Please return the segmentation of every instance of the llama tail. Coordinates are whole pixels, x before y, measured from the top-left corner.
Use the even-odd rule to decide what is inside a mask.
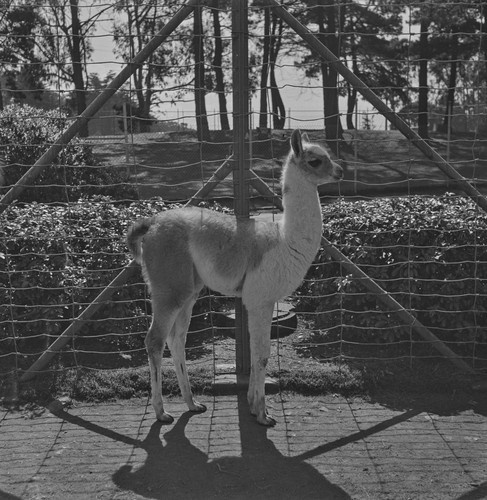
[[[134,258],[136,262],[141,263],[142,255],[142,239],[152,225],[153,219],[151,218],[144,218],[135,222],[129,229],[127,235],[127,244],[130,252]]]

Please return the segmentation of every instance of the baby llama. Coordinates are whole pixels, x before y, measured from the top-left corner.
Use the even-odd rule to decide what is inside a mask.
[[[290,150],[283,168],[282,177],[283,217],[277,222],[250,219],[238,220],[233,216],[201,208],[190,207],[164,211],[152,217],[139,220],[129,229],[127,237],[128,246],[135,260],[141,264],[144,277],[150,289],[153,314],[152,322],[145,340],[150,366],[152,402],[157,419],[170,424],[174,419],[164,409],[161,391],[161,369],[163,349],[168,342],[182,395],[191,412],[204,412],[206,407],[193,399],[185,361],[185,342],[193,306],[203,285],[223,294],[241,297],[248,313],[251,361],[251,370],[248,392],[249,409],[261,425],[274,426],[275,420],[266,412],[265,397],[265,371],[270,352],[270,330],[275,302],[293,292],[302,281],[320,246],[322,230],[322,217],[317,185],[340,180],[343,175],[342,168],[332,160],[323,146],[308,141],[307,137],[297,130],[292,133]]]

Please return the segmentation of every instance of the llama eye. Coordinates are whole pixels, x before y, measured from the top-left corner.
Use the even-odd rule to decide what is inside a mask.
[[[312,160],[308,161],[308,163],[311,167],[315,169],[320,166],[321,162],[321,160],[317,159]]]

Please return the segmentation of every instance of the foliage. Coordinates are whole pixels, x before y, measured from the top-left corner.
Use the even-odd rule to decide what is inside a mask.
[[[129,261],[124,237],[128,227],[136,220],[179,205],[168,205],[157,199],[129,204],[115,204],[114,200],[104,196],[81,200],[77,203],[57,206],[33,203],[22,207],[14,206],[0,216],[0,304],[7,306],[0,308],[0,352],[38,352],[60,334],[121,270]],[[116,292],[110,302],[104,305],[95,316],[82,327],[79,337],[88,336],[98,351],[135,351],[143,348],[143,335],[147,330],[150,311],[147,292],[140,273],[138,273]],[[195,313],[208,313],[208,302],[202,298],[197,303]]]
[[[366,273],[374,279],[400,303],[443,340],[464,342],[487,341],[487,335],[483,326],[487,321],[487,217],[470,200],[449,195],[439,197],[411,197],[349,202],[339,201],[324,207],[325,236]],[[385,310],[378,300],[336,262],[332,262],[322,248],[303,285],[298,290],[298,308],[320,312],[316,319],[318,328],[340,329],[346,338],[355,341],[397,341],[409,338],[409,328],[402,326],[393,313]]]
[[[2,4],[2,11],[0,15],[0,34],[2,41],[0,45],[0,59],[2,63],[2,83],[6,88],[11,97],[17,99],[26,99],[28,92],[33,93],[35,98],[39,99],[43,89],[46,76],[46,67],[39,58],[36,49],[36,36],[32,36],[46,23],[40,14],[40,9],[38,5],[28,5],[28,3],[20,3],[16,5],[11,2],[6,10]],[[3,106],[3,97],[0,90],[0,110]]]
[[[151,55],[149,65],[140,65],[132,75],[133,85],[135,89],[136,109],[130,109],[131,122],[130,127],[141,132],[147,131],[152,119],[150,113],[152,107],[161,96],[154,89],[167,87],[167,79],[176,79],[176,86],[185,87],[183,81],[194,69],[191,63],[187,62],[191,55],[189,38],[181,43],[176,38],[170,43],[161,45]],[[180,2],[173,0],[168,0],[164,2],[151,2],[142,7],[139,3],[128,3],[124,1],[118,0],[112,5],[117,14],[113,29],[113,34],[115,45],[115,53],[123,60],[127,62],[131,60],[136,53],[140,52],[159,31],[166,22],[176,13],[180,6]],[[189,23],[182,23],[179,32]]]
[[[50,342],[52,337],[60,333],[71,318],[75,317],[86,303],[93,299],[100,287],[104,286],[127,261],[121,238],[125,230],[131,208],[126,209],[125,218],[120,217],[123,210],[106,199],[99,199],[89,203],[85,201],[69,206],[55,206],[33,203],[22,208],[12,206],[2,217],[0,276],[2,297],[0,303],[11,304],[12,308],[3,308],[0,321],[6,326],[3,335],[11,338],[27,338],[29,347],[40,349],[44,338]]]
[[[430,87],[430,101],[448,100],[448,89],[459,105],[475,106],[482,101],[486,67],[484,61],[487,48],[485,41],[485,2],[406,2],[402,0],[370,2],[350,2],[303,0],[283,3],[311,32],[318,33],[327,46],[338,42],[337,53],[353,73],[358,76],[382,98],[397,106],[416,101],[415,94],[421,86]],[[115,53],[121,61],[129,62],[180,8],[181,1],[151,2],[111,2],[88,9],[79,9],[76,4],[64,0],[46,3],[13,2],[0,17],[2,76],[3,95],[28,100],[32,92],[48,101],[50,93],[41,90],[52,87],[55,79],[70,83],[78,90],[72,97],[81,102],[87,89],[82,72],[76,77],[74,73],[92,56],[92,36],[98,22],[108,13],[115,20],[110,32],[115,42]],[[327,66],[320,64],[300,37],[284,27],[262,0],[254,0],[248,14],[250,29],[249,59],[250,85],[253,90],[262,89],[260,116],[267,117],[265,93],[270,91],[272,100],[289,81],[288,71],[276,76],[287,81],[268,81],[274,67],[286,67],[294,60],[307,76],[314,78]],[[132,78],[137,109],[132,125],[144,129],[161,97],[165,102],[178,102],[193,89],[194,61],[193,50],[189,50],[194,32],[190,15],[177,29],[178,36],[173,36],[152,53],[146,65],[138,67]],[[217,92],[221,117],[226,116],[226,92],[231,86],[231,10],[228,3],[213,0],[202,7],[205,77],[202,85],[206,93]],[[338,79],[340,95],[348,95],[348,115],[352,114],[357,91],[348,82]],[[424,84],[410,84],[421,61],[427,61]],[[425,30],[426,52],[422,53],[417,35],[420,22]],[[324,106],[326,114],[335,112]]]
[[[324,207],[325,236],[425,324],[444,340],[466,341],[485,340],[487,289],[487,218],[470,201],[452,196],[437,198],[413,197],[351,202],[340,200]],[[53,341],[118,273],[128,261],[124,239],[128,227],[135,219],[175,207],[156,199],[126,205],[105,197],[95,197],[67,205],[30,204],[22,207],[14,206],[0,216],[0,304],[7,307],[0,308],[0,352],[38,353]],[[334,261],[322,249],[297,294],[297,309],[315,311],[317,328],[342,330],[344,338],[355,341],[400,341],[409,338],[409,330],[400,325],[393,313],[386,310]],[[79,339],[88,338],[90,348],[102,352],[132,352],[143,349],[143,335],[147,331],[150,308],[145,286],[138,272],[81,330]],[[209,309],[205,299],[199,299],[195,313],[205,315]]]
[[[379,2],[374,5],[365,6],[360,2],[331,2],[321,3],[314,0],[307,0],[301,3],[310,7],[304,10],[301,19],[317,36],[320,41],[339,57],[343,57],[352,72],[370,87],[382,98],[392,101],[399,100],[404,103],[408,101],[408,94],[403,90],[407,85],[405,61],[407,56],[404,45],[399,36],[402,29],[402,16],[404,7],[396,2]],[[332,87],[336,87],[337,92],[327,91],[324,96],[324,116],[338,114],[338,95],[347,96],[347,128],[354,128],[352,115],[355,107],[357,96],[357,90],[347,79],[334,81]],[[320,63],[313,53],[302,52],[297,59],[296,66],[302,69],[308,78],[317,78],[321,72],[325,88],[332,83],[326,81],[326,75],[330,73],[330,68]],[[376,64],[379,59],[382,64]]]
[[[20,201],[55,202],[75,201],[84,195],[100,194],[132,199],[136,197],[132,188],[128,186],[126,176],[113,167],[99,166],[91,148],[74,138],[64,149],[52,165],[47,166],[38,178],[36,187],[25,189]],[[26,105],[8,105],[0,114],[0,143],[1,153],[7,166],[3,170],[6,185],[15,184],[34,163],[67,128],[67,115],[60,110],[46,111]]]

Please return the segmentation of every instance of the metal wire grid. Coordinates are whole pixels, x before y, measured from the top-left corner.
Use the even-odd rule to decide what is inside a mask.
[[[90,227],[91,202],[67,193],[65,202],[13,206],[4,216],[2,241],[3,281],[0,352],[3,377],[25,368],[43,350],[88,299],[78,296],[79,289],[88,290],[88,297],[104,287],[112,274],[126,262],[125,249],[120,241],[123,229],[137,213],[162,208],[161,202],[131,204],[126,200],[98,199],[92,221],[103,218],[110,231],[97,237],[97,225]],[[81,167],[99,173],[111,166],[119,174],[101,188],[132,188],[141,199],[160,195],[164,201],[184,203],[230,155],[231,135],[218,129],[218,111],[210,112],[211,136],[199,141],[194,130],[195,116],[188,108],[194,97],[190,79],[170,90],[166,85],[154,85],[153,92],[163,97],[147,132],[136,132],[145,119],[135,119],[124,103],[132,104],[137,91],[131,80],[114,99],[118,104],[117,116],[108,105],[95,120],[111,121],[108,134],[99,126],[100,135],[90,135],[81,141],[93,149],[96,164]],[[391,313],[377,310],[372,313],[388,319],[373,328],[380,335],[367,339],[368,325],[360,319],[372,312],[344,303],[347,275],[341,267],[330,276],[326,261],[312,267],[317,275],[307,278],[303,287],[319,290],[322,283],[335,283],[335,291],[311,297],[320,306],[312,312],[303,307],[303,294],[292,298],[299,312],[299,333],[282,340],[277,361],[295,351],[323,359],[413,358],[420,355],[411,348],[411,332],[401,338],[402,325],[389,319]],[[343,132],[348,148],[342,155],[350,175],[340,192],[324,192],[325,204],[342,194],[368,199],[393,194],[412,199],[416,193],[433,194],[456,186],[444,184],[431,165],[394,131],[383,131],[385,123],[374,109],[359,101],[354,113],[356,129]],[[480,3],[451,2],[447,5],[477,19],[476,32],[454,32],[473,40],[471,56],[454,59],[462,68],[462,79],[456,85],[456,96],[462,96],[463,108],[453,108],[447,132],[436,137],[436,147],[472,182],[483,183],[486,150],[481,128],[485,116],[484,51],[485,14]],[[288,127],[308,128],[311,139],[323,140],[322,82],[302,75],[315,63],[309,60],[299,68],[295,65],[306,51],[291,31],[284,26],[279,54],[274,64],[279,92],[297,91],[294,99],[286,105],[285,130],[273,129],[269,112],[269,130],[257,131],[252,138],[252,166],[278,190],[279,163],[287,151]],[[74,339],[68,352],[64,353],[54,370],[70,366],[98,368],[136,364],[144,354],[143,339],[149,314],[143,285],[137,281],[128,285],[103,316],[85,326],[86,334]],[[469,267],[468,275],[455,280],[466,284],[463,292],[453,297],[471,299],[471,304],[454,311],[454,315],[470,316],[465,339],[457,327],[431,325],[441,334],[455,333],[450,344],[472,346],[467,356],[480,366],[485,359],[485,264],[484,215],[472,206],[467,211],[473,234],[472,256],[449,263],[453,268]],[[345,52],[347,36],[377,37],[390,43],[393,38],[406,45],[400,67],[405,73],[406,86],[395,89],[406,94],[412,103],[417,89],[417,56],[412,49],[418,34],[413,15],[424,4],[409,2],[403,11],[401,28],[372,34],[353,30],[337,32]],[[232,344],[224,334],[233,327],[220,325],[215,337],[215,308],[225,311],[231,301],[207,293],[195,314],[192,329],[197,332],[212,330],[210,355],[213,364],[232,362]],[[61,78],[59,60],[49,61],[57,70],[46,86],[45,99],[36,104],[31,88],[20,89],[26,96],[21,102],[42,105],[32,108],[31,118],[35,120],[42,116],[41,107],[58,109],[60,114],[73,90]],[[404,243],[383,248],[384,252],[404,250],[408,258],[399,264],[367,263],[368,269],[375,266],[388,275],[396,265],[408,268],[404,278],[409,288],[402,304],[411,311],[417,294],[412,288],[417,278],[413,273],[415,245],[411,239],[417,227],[410,226]],[[260,5],[252,5],[250,45],[256,52],[251,61],[251,75],[258,75],[263,66],[259,54],[263,30]],[[208,64],[215,39],[211,24],[211,8],[203,7],[204,41],[209,45]],[[231,39],[228,5],[220,1],[217,7],[222,23],[222,39],[228,44]],[[179,32],[169,38],[168,45],[191,45],[190,19]],[[348,9],[362,9],[379,14],[381,6],[341,1],[335,5],[344,16]],[[188,346],[188,359],[196,365],[206,362],[201,342]],[[441,101],[448,88],[440,77],[428,86],[434,100]],[[387,56],[362,61],[363,71],[398,61]],[[67,284],[66,270],[79,257],[79,282]],[[231,185],[222,183],[215,195],[225,206],[231,196]],[[303,20],[310,19],[315,8],[303,4],[299,10],[293,1],[293,10]],[[341,223],[337,247],[347,249],[347,217]],[[431,36],[451,38],[446,25],[429,27]],[[80,186],[58,181],[37,190],[68,189]],[[270,204],[253,192],[253,210],[266,210]],[[109,41],[111,33],[99,35],[96,29],[85,37],[92,42]],[[110,263],[110,268],[89,267],[90,254]],[[404,105],[403,115],[413,123],[417,117],[413,104]],[[4,106],[19,99],[2,84]],[[258,123],[259,106],[252,100],[251,123]],[[332,206],[344,211],[350,200],[339,198]],[[65,172],[75,171],[82,166],[63,163],[58,166]],[[188,69],[192,63],[168,64],[169,70]],[[15,63],[24,70],[40,63],[26,60]],[[382,349],[397,344],[406,344],[406,352]],[[369,292],[353,291],[358,305]],[[57,24],[55,34],[59,40],[68,39]],[[133,306],[132,287],[138,302],[128,315],[125,306]],[[450,228],[449,245],[455,246],[455,228]],[[35,298],[45,294],[55,297],[46,303]],[[272,96],[269,87],[266,93],[268,108],[272,108]],[[230,67],[228,45],[224,54],[226,70]],[[24,235],[14,223],[20,220],[26,225]],[[342,98],[339,116],[344,117],[347,111]],[[386,86],[375,85],[374,90],[379,93],[389,90]],[[4,39],[9,42],[19,35],[4,33]],[[86,183],[84,195],[89,195],[94,184]],[[301,102],[317,103],[314,109],[301,106]],[[61,241],[59,248],[52,248],[53,237]],[[54,278],[46,286],[39,277]],[[86,86],[88,97],[98,90]],[[121,16],[108,8],[106,16]],[[224,93],[229,96],[233,90],[228,83]],[[320,321],[325,314],[335,323]],[[29,250],[26,242],[35,240],[35,246]],[[31,229],[34,222],[41,228],[37,233]],[[80,8],[96,7],[80,1]],[[395,278],[385,278],[385,289]],[[339,88],[345,91],[345,82],[339,79]],[[435,59],[437,65],[452,60]],[[352,65],[349,53],[342,56]],[[50,229],[43,234],[47,219]],[[431,2],[432,13],[439,6]],[[430,115],[439,114],[436,105]],[[2,147],[18,146],[7,142]],[[317,27],[309,20],[310,30]],[[108,57],[107,64],[117,59]],[[256,93],[261,90],[257,80]]]

